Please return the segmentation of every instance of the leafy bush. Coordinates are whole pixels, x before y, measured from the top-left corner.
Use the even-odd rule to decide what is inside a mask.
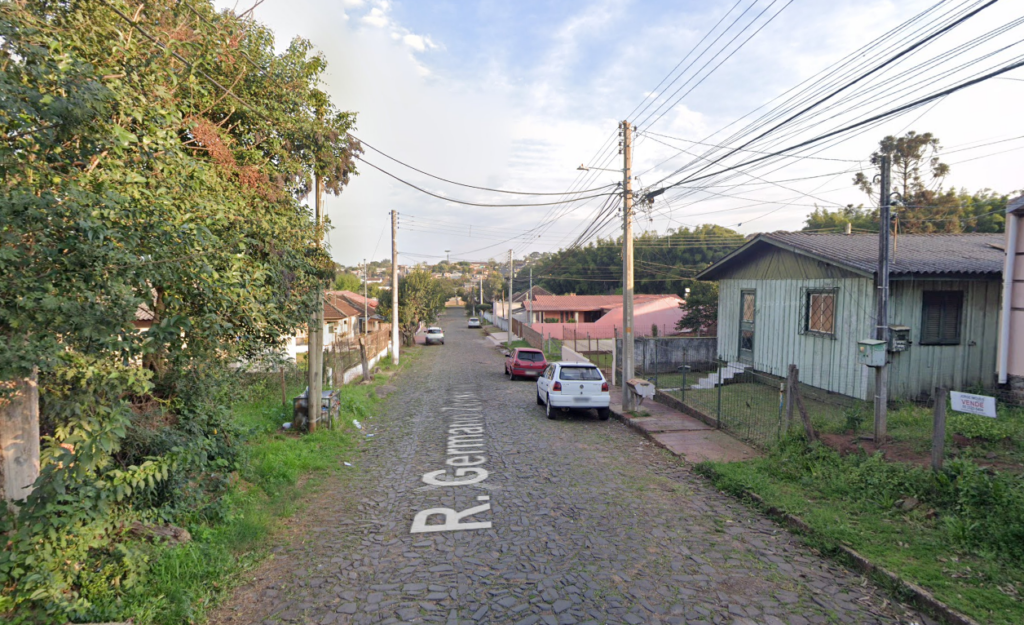
[[[762,469],[773,477],[818,491],[827,497],[868,504],[888,513],[897,501],[910,497],[918,499],[924,507],[934,509],[949,533],[950,542],[965,550],[987,552],[1024,564],[1024,476],[988,470],[964,459],[951,460],[940,473],[924,468],[885,461],[882,455],[851,454],[845,457],[822,445],[807,446],[799,439],[789,439],[765,459]]]

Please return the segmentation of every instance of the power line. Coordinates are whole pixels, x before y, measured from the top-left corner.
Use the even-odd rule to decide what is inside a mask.
[[[577,202],[599,197],[604,197],[609,194],[598,194],[554,202],[538,203],[498,204],[470,202],[446,197],[429,191],[397,176],[368,161],[363,157],[356,155],[355,158],[386,175],[406,185],[427,195],[450,202],[464,205],[480,207],[532,207],[555,206],[573,202]]]
[[[595,188],[570,192],[527,192],[507,190],[485,187],[462,183],[435,175],[415,167],[387,154],[381,150],[356,137],[349,134],[363,145],[380,154],[390,160],[407,168],[435,179],[451,184],[463,187],[492,192],[519,195],[542,196],[555,196],[576,195],[584,193],[592,193],[615,185],[606,185]]]

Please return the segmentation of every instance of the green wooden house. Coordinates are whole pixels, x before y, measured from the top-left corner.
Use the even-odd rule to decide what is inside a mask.
[[[784,378],[790,364],[798,365],[802,382],[827,391],[865,400],[874,395],[873,370],[857,362],[858,340],[874,338],[876,298],[877,235],[792,233],[759,234],[740,248],[701,272],[697,279],[719,281],[718,356],[739,369],[748,367]],[[889,398],[924,399],[938,386],[964,390],[974,387],[987,388],[995,386],[1004,241],[1002,234],[930,234],[893,236],[891,254],[889,325],[896,341],[889,346]]]

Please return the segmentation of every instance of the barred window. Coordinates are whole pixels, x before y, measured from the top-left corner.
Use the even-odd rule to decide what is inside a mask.
[[[806,332],[831,336],[835,336],[836,289],[810,290],[806,292],[806,309],[805,328]]]
[[[920,344],[925,345],[960,345],[960,331],[963,302],[963,291],[924,291],[923,295],[922,322]]]

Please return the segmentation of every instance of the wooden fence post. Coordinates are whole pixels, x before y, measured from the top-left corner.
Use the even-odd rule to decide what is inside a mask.
[[[934,471],[940,471],[943,465],[946,417],[947,389],[938,386],[935,390],[935,399],[931,456],[931,466]]]
[[[284,366],[281,366],[280,371],[280,379],[282,399],[282,404],[287,408],[287,398],[286,381],[285,370]]]
[[[362,368],[363,381],[370,381],[370,377],[368,360],[366,352],[366,345],[365,338],[361,336],[359,339],[360,357]]]
[[[817,436],[813,428],[812,422],[803,402],[798,383],[794,382],[793,386],[795,403],[800,413],[808,441],[812,442],[817,440]]]
[[[785,427],[784,431],[788,433],[793,421],[794,402],[793,395],[798,378],[798,370],[796,364],[790,364],[788,368],[788,373],[786,383],[786,406]]]

